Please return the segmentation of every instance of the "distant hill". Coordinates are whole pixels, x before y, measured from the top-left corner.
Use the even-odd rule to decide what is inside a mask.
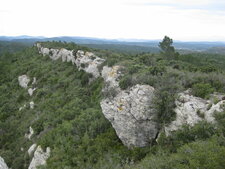
[[[13,37],[9,36],[0,36],[0,41],[21,42],[24,44],[29,45],[33,45],[35,42],[40,41],[55,41],[68,42],[72,42],[89,47],[100,49],[110,50],[118,52],[135,53],[139,53],[148,52],[155,53],[159,52],[158,44],[161,40],[151,40],[129,39],[105,39],[86,37],[73,37],[67,36],[57,37],[53,37],[49,38],[41,36],[28,36],[24,35],[22,36],[17,36]],[[203,52],[207,53],[224,54],[223,49],[224,51],[225,46],[225,42],[190,42],[174,41],[174,46],[179,52],[184,53]]]
[[[214,47],[210,48],[205,51],[207,53],[212,53],[221,54],[225,54],[225,46],[223,47]]]

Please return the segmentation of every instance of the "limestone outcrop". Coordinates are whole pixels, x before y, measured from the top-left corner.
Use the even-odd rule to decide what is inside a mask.
[[[110,121],[118,136],[122,140],[123,144],[129,147],[135,146],[136,147],[143,147],[149,144],[149,142],[155,138],[158,132],[158,126],[155,120],[155,114],[152,108],[152,100],[154,96],[154,88],[150,86],[146,85],[136,85],[126,90],[121,90],[119,86],[119,77],[123,75],[120,70],[121,68],[120,66],[116,66],[110,67],[104,66],[101,74],[105,82],[105,86],[103,90],[105,97],[100,103],[104,116]]]
[[[29,151],[27,151],[29,156],[31,156],[35,150],[37,146],[37,144],[32,144],[28,150]]]
[[[102,64],[105,60],[101,58],[97,57],[97,56],[90,52],[86,52],[79,50],[76,53],[74,57],[74,51],[72,50],[68,50],[63,48],[61,49],[50,49],[43,47],[42,47],[40,43],[37,43],[37,47],[40,53],[44,56],[48,56],[53,60],[63,59],[62,60],[63,62],[68,61],[66,62],[71,62],[77,66],[79,70],[83,70],[86,72],[91,74],[96,78],[100,76],[100,72],[98,69],[98,65]]]
[[[76,61],[75,59],[76,66],[80,69],[84,70],[86,72],[91,74],[96,78],[100,76],[100,71],[98,69],[98,65],[102,64],[105,60],[98,57],[92,53],[90,52],[86,52],[79,50],[78,50],[76,54]]]
[[[39,145],[36,150],[35,149],[34,155],[30,164],[28,168],[29,169],[37,169],[37,167],[42,165],[46,165],[46,160],[50,157],[50,153],[51,151],[49,147],[47,147],[45,153],[43,150],[40,145]]]
[[[8,169],[8,167],[3,158],[0,156],[0,169]]]
[[[122,74],[120,70],[123,67],[119,66],[114,66],[112,67],[104,66],[102,70],[101,74],[105,82],[108,86],[106,87],[111,88],[116,88],[120,90],[119,85],[119,77],[123,75]]]
[[[101,101],[101,106],[104,116],[110,121],[118,136],[122,140],[123,144],[129,147],[135,146],[136,147],[143,147],[149,144],[149,142],[155,138],[158,132],[158,127],[155,121],[155,115],[151,105],[154,94],[154,88],[150,86],[146,85],[137,85],[127,90],[119,92],[115,97],[111,98],[106,98]]]
[[[28,89],[28,93],[31,97],[33,94],[33,92],[37,89],[35,88],[30,88]]]
[[[222,112],[225,108],[225,100],[222,99],[222,97],[217,98],[219,102],[215,103],[214,103],[213,99],[209,100],[205,100],[201,98],[191,95],[190,90],[186,90],[188,91],[183,92],[178,95],[178,98],[175,103],[176,105],[175,111],[176,113],[176,120],[172,122],[166,128],[165,126],[165,131],[168,136],[172,130],[173,131],[180,129],[182,125],[186,124],[192,126],[196,124],[200,121],[205,120],[212,123],[215,121],[214,116],[213,118],[214,112]],[[217,97],[217,95],[212,95],[211,98],[213,98]]]
[[[24,88],[27,88],[30,81],[30,78],[26,75],[22,75],[18,77],[19,85]]]

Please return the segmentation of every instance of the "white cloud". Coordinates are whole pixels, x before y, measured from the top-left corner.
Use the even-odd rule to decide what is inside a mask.
[[[157,4],[151,5],[129,5],[128,3],[156,3],[156,0],[102,0],[37,0],[8,0],[1,4],[0,11],[4,10],[8,12],[0,12],[0,20],[1,24],[0,29],[0,35],[21,35],[26,34],[30,35],[59,36],[69,35],[70,36],[81,36],[107,38],[132,38],[155,39],[161,38],[165,35],[168,35],[177,40],[223,40],[225,37],[225,15],[222,11],[213,13],[206,9],[189,8],[188,10],[179,9],[174,5],[161,5],[169,2],[166,0],[157,0]],[[196,5],[206,5],[213,2],[210,0],[171,0],[169,4]]]

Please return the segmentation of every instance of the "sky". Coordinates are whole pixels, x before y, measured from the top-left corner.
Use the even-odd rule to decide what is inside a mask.
[[[17,36],[21,35],[40,36],[52,37],[59,36],[72,36],[93,37],[111,39],[161,39],[166,35],[175,40],[188,41],[225,41],[225,0],[0,0],[0,36]]]

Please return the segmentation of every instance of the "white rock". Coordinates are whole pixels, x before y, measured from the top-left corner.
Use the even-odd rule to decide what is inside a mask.
[[[27,88],[28,86],[29,81],[30,83],[30,79],[27,75],[23,75],[18,77],[19,85],[24,88]]]
[[[51,152],[49,147],[47,147],[46,152],[44,152],[40,145],[39,145],[34,153],[34,156],[30,164],[28,169],[37,169],[37,167],[42,165],[46,165],[46,161],[50,156],[50,152]]]
[[[33,93],[36,89],[37,88],[32,88],[34,89],[30,88],[28,89],[28,93],[31,97],[33,94]]]
[[[207,112],[206,110],[205,117],[206,121],[211,122],[211,123],[215,122],[214,113],[217,112],[223,112],[225,109],[224,104],[225,106],[225,100],[222,100],[215,104],[212,104],[212,106]]]
[[[101,73],[103,78],[105,82],[109,84],[110,86],[107,87],[117,87],[117,88],[119,87],[119,83],[118,78],[122,75],[119,73],[119,69],[122,67],[118,66],[108,67],[109,66],[104,66]]]
[[[32,101],[28,104],[30,104],[30,109],[34,109],[34,102]]]
[[[105,60],[100,58],[92,53],[90,52],[88,52],[84,53],[83,51],[79,50],[78,50],[76,54],[76,58],[75,62],[77,67],[80,69],[84,70],[85,72],[90,73],[96,78],[100,76],[100,73],[98,69],[98,65],[102,64]]]
[[[37,144],[32,144],[28,150],[28,155],[31,156],[35,150],[37,146]]]
[[[172,122],[167,126],[165,128],[166,135],[169,135],[171,131],[174,131],[180,129],[182,125],[186,124],[192,126],[196,124],[200,121],[205,120],[208,122],[214,122],[214,118],[213,116],[214,112],[221,112],[225,109],[220,108],[225,104],[225,100],[220,101],[216,104],[213,104],[213,101],[209,100],[205,100],[201,98],[197,97],[191,95],[189,91],[181,92],[178,96],[178,98],[175,103],[176,105],[175,111],[176,113],[176,120]],[[201,115],[198,114],[202,114],[202,118]]]
[[[85,53],[84,51],[78,50],[76,54],[76,58],[73,54],[73,50],[68,50],[63,48],[61,49],[50,49],[42,47],[41,44],[38,43],[37,45],[39,52],[40,53],[44,56],[48,55],[52,60],[57,60],[61,58],[63,62],[68,61],[66,62],[71,62],[74,64],[81,70],[81,69],[87,72],[88,73],[90,73],[96,78],[100,76],[100,73],[98,69],[98,65],[102,64],[105,60],[98,57],[92,53],[91,52],[87,52]]]
[[[137,85],[129,89],[118,93],[116,97],[110,99],[110,98],[103,99],[100,104],[104,115],[110,121],[118,136],[122,140],[123,144],[129,147],[135,146],[136,147],[143,147],[149,144],[149,142],[155,138],[158,132],[158,127],[155,121],[155,114],[151,106],[152,100],[154,96],[154,88],[150,86],[146,85]]]
[[[33,77],[32,85],[36,84],[36,77]]]
[[[29,133],[27,134],[26,132],[25,137],[26,138],[30,140],[34,133],[34,131],[32,127],[30,125],[29,129]]]
[[[40,53],[44,54],[42,55],[44,56],[48,56],[50,52],[51,51],[47,48],[43,48],[43,47],[40,49]]]
[[[0,169],[8,169],[8,167],[3,158],[0,156]]]

